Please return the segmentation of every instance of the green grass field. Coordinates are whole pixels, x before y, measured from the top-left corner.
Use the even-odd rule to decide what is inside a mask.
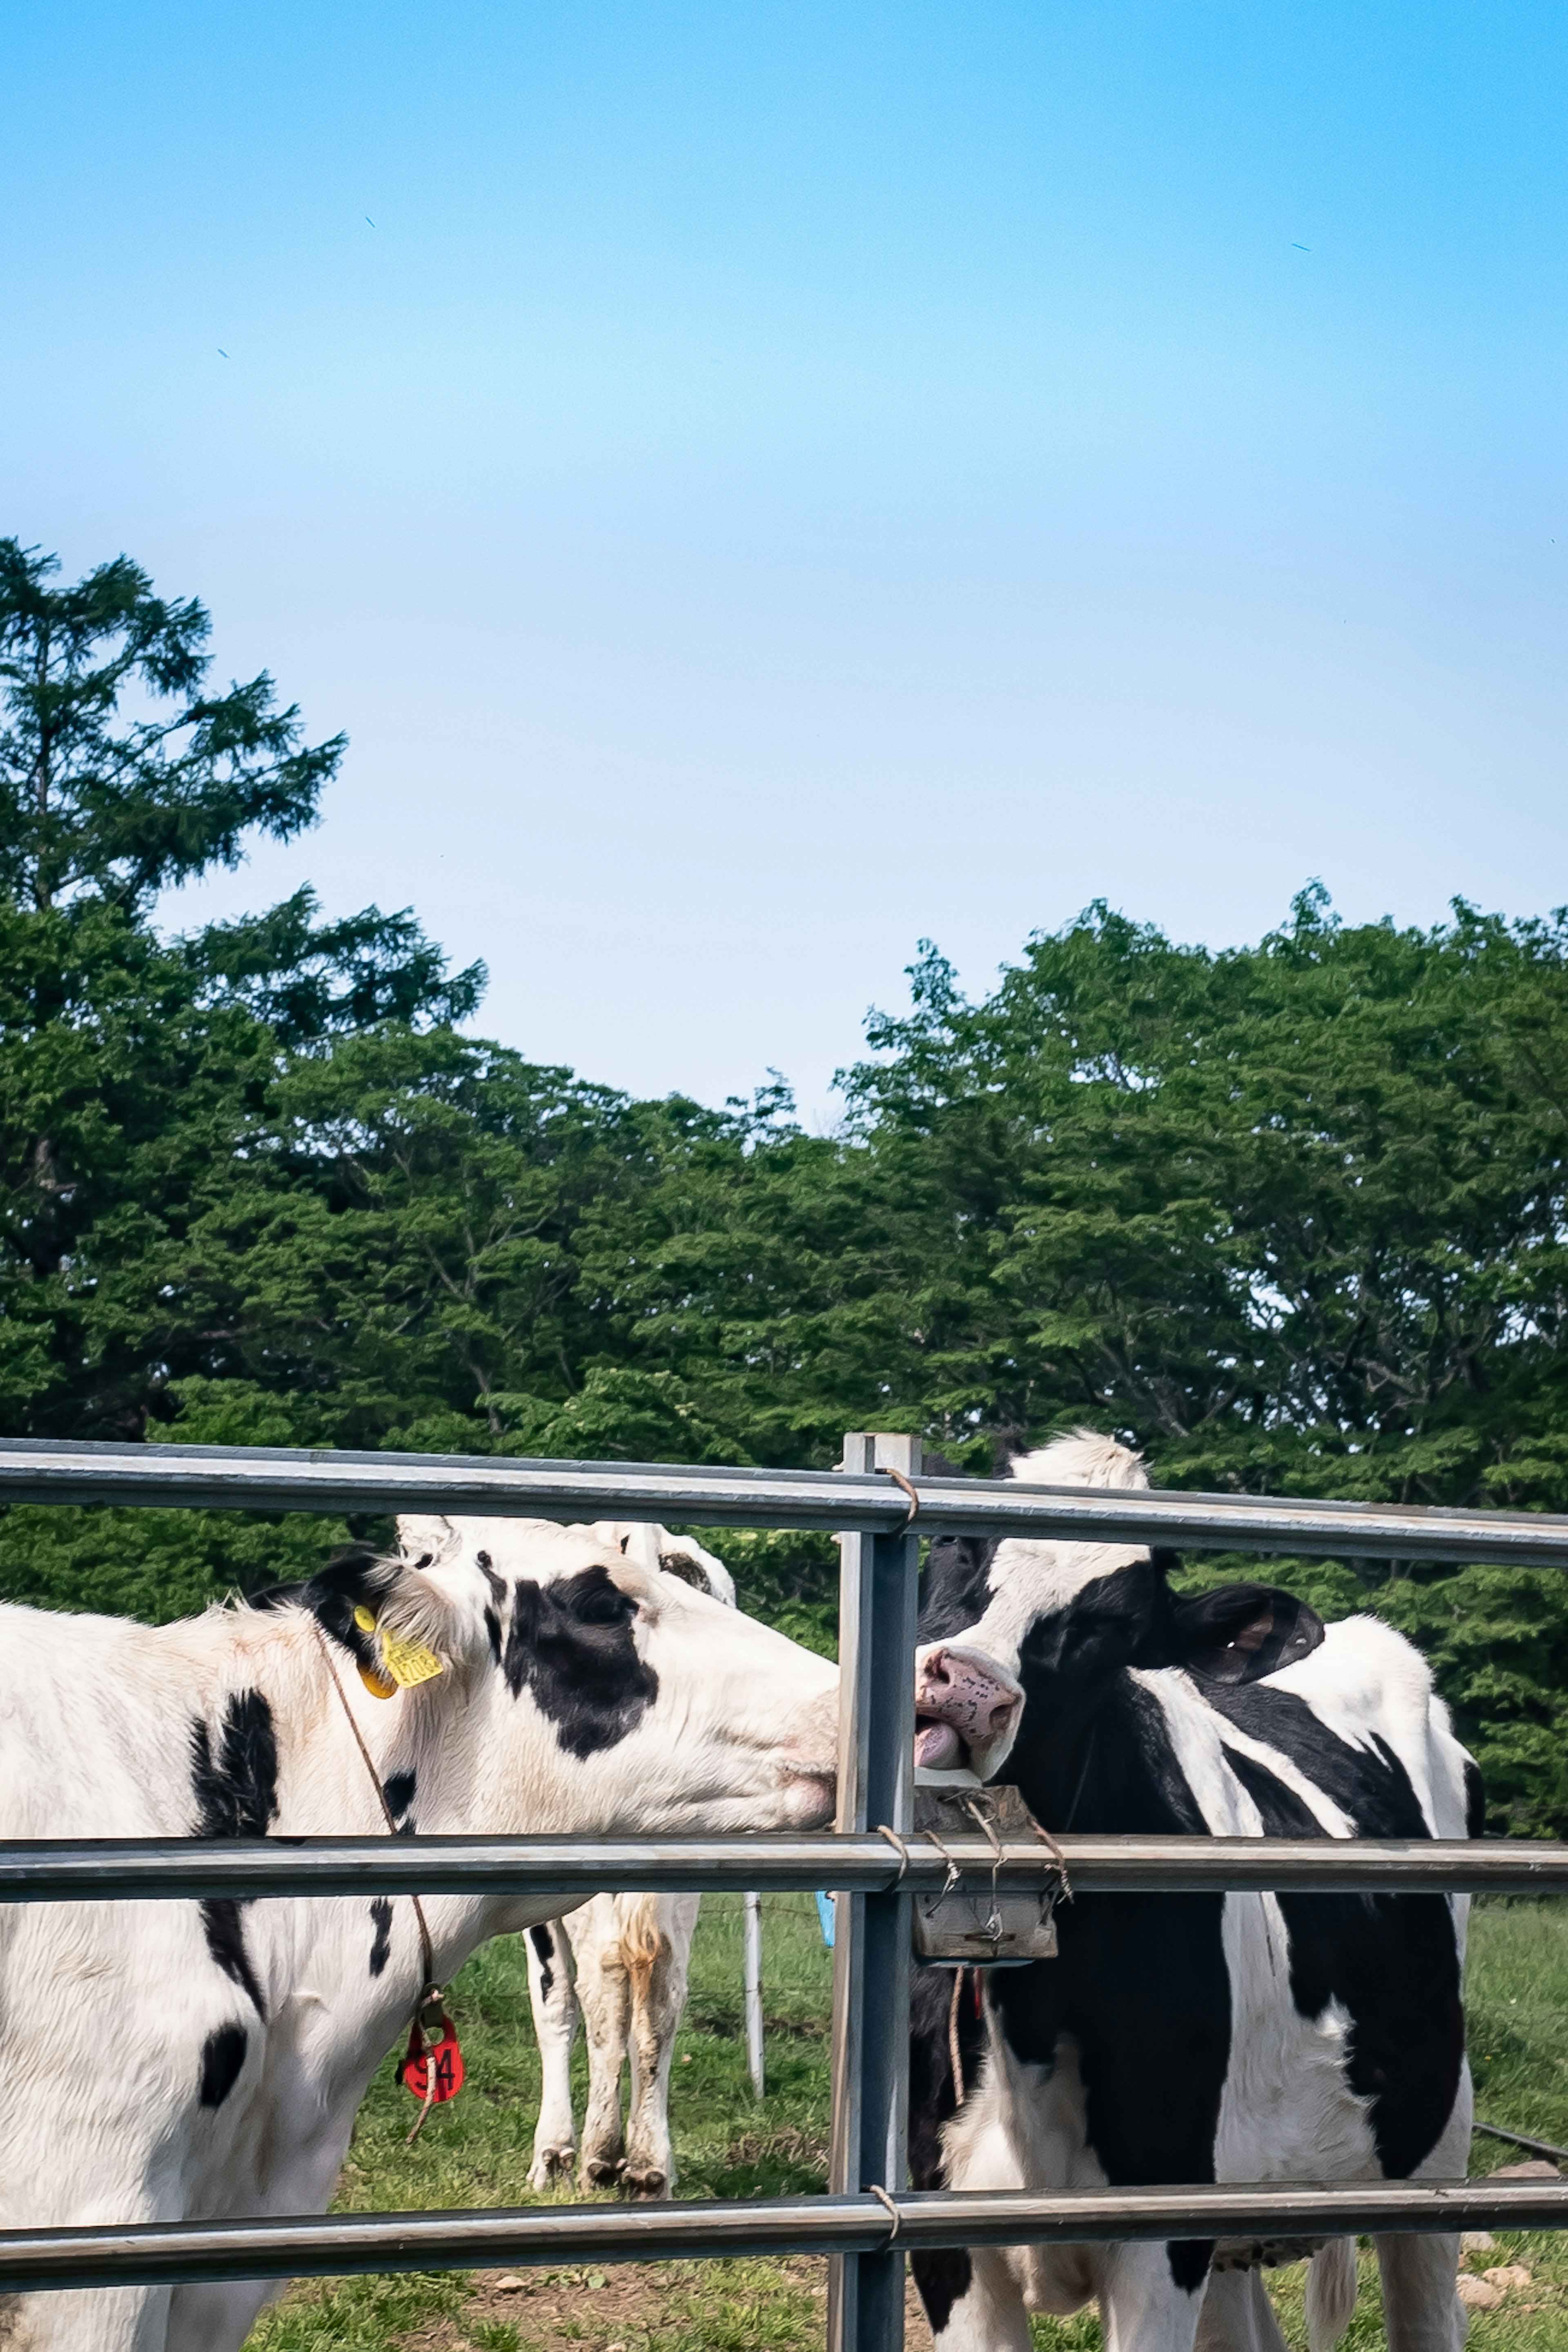
[[[823,2265],[804,2261],[526,2273],[523,2291],[498,2292],[492,2280],[443,2276],[301,2284],[257,2326],[251,2352],[746,2352],[746,2347],[806,2347],[821,2341]],[[672,2117],[684,2196],[734,2197],[808,2191],[823,2183],[829,2113],[828,2012],[831,1967],[809,1897],[768,1897],[764,1905],[768,2095],[758,2106],[747,2078],[741,2038],[740,1899],[718,1895],[706,1902],[693,1959],[692,1995],[673,2074]],[[461,2098],[434,2113],[413,2150],[402,2146],[413,2106],[384,2067],[360,2117],[338,2202],[348,2210],[533,2202],[526,2180],[539,2083],[521,1948],[509,1938],[478,1954],[455,1990],[469,2078]],[[1550,1903],[1498,1901],[1479,1906],[1473,1916],[1469,1988],[1471,2048],[1482,2116],[1568,2146],[1568,1909]],[[1568,2352],[1568,2235],[1499,2236],[1496,2250],[1469,2257],[1469,2269],[1521,2263],[1532,2275],[1496,2310],[1471,2314],[1475,2352]],[[1361,2293],[1348,2347],[1371,2352],[1383,2341],[1375,2260],[1364,2252]],[[1100,2352],[1100,2324],[1087,2313],[1068,2323],[1035,2322],[1040,2352]],[[1293,2352],[1305,2352],[1301,2268],[1272,2273],[1270,2285]],[[1486,2172],[1522,2153],[1478,2137],[1471,2169]]]

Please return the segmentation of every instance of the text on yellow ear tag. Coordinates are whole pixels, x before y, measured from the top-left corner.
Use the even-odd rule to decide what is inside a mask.
[[[423,1644],[404,1638],[382,1627],[380,1631],[380,1645],[384,1670],[400,1687],[412,1687],[431,1679],[444,1671],[443,1662]]]

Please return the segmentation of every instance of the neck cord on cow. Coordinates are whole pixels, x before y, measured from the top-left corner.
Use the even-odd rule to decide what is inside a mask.
[[[407,2079],[413,2071],[423,2065],[424,2081],[420,2112],[405,2139],[405,2147],[416,2140],[438,2096],[453,2096],[462,2079],[460,2064],[451,2089],[439,2094],[436,2046],[447,2042],[456,2052],[456,2037],[445,2008],[443,1990],[435,1981],[434,1946],[421,1897],[415,1893],[410,1895],[419,1935],[422,1958],[422,1987],[413,2009],[408,2053],[399,2070],[399,2080]],[[319,1621],[312,1617],[309,1622],[332,1687],[344,1714],[370,1780],[390,1836],[396,1837],[399,1832],[379,1775],[338,1672]],[[420,2095],[415,2081],[409,2084]]]

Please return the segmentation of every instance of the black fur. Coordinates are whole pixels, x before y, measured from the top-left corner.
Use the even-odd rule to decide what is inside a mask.
[[[355,1622],[355,1607],[363,1605],[374,1616],[402,1571],[399,1562],[386,1559],[369,1546],[355,1545],[340,1548],[298,1597],[313,1612],[324,1631],[364,1669],[375,1671],[377,1664],[373,1637]]]
[[[706,1570],[689,1554],[673,1551],[660,1554],[659,1564],[662,1570],[691,1587],[712,1597],[712,1587]]]
[[[545,1586],[522,1579],[516,1582],[503,1667],[514,1697],[526,1687],[554,1727],[560,1748],[580,1759],[617,1744],[633,1729],[658,1692],[657,1675],[637,1654],[633,1632],[635,1603],[617,1588],[606,1569],[599,1565]]]
[[[504,1581],[494,1570],[491,1556],[486,1550],[481,1549],[476,1552],[476,1562],[485,1577],[494,1606],[498,1611],[504,1605],[507,1589]]]
[[[214,1839],[265,1836],[277,1815],[277,1757],[273,1715],[267,1698],[257,1690],[231,1693],[226,1700],[215,1753],[206,1722],[197,1717],[191,1730],[192,1782],[196,1810],[195,1836]],[[245,1944],[242,1902],[227,1898],[204,1900],[200,1908],[208,1951],[218,1967],[247,1994],[260,2017],[265,2018],[265,2001]]]
[[[383,1785],[383,1794],[389,1810],[400,1825],[400,1833],[410,1834],[410,1824],[404,1823],[402,1818],[410,1814],[416,1789],[416,1773],[411,1767],[390,1775]]]
[[[991,1996],[1010,2047],[1030,2063],[1052,2064],[1063,2033],[1075,2040],[1085,2090],[1087,2134],[1113,2187],[1213,2181],[1215,2137],[1230,2048],[1230,1990],[1221,1934],[1223,1895],[1197,1894],[1140,1896],[1080,1895],[1058,1913],[1059,1959],[998,1972]],[[1120,1671],[1089,1681],[1087,1666],[1134,1640],[1121,1607],[1096,1612],[1078,1640],[1061,1643],[1070,1675],[1085,1676],[1081,1696],[1027,1672],[1025,1720],[1008,1771],[1041,1822],[1062,1819],[1061,1791],[1071,1791],[1075,1831],[1203,1835],[1207,1827],[1172,1748],[1163,1712],[1147,1690]],[[1191,2292],[1206,2276],[1211,2243],[1173,2241],[1167,2251],[1174,2280]],[[1099,1599],[1126,1602],[1133,1586]]]
[[[499,1667],[502,1660],[502,1640],[500,1622],[495,1609],[486,1606],[484,1612],[484,1622],[494,1663]]]
[[[1216,1710],[1253,1738],[1282,1752],[1316,1788],[1354,1821],[1360,1835],[1380,1838],[1423,1838],[1429,1834],[1420,1804],[1403,1764],[1382,1738],[1373,1733],[1369,1749],[1354,1748],[1339,1738],[1305,1701],[1292,1692],[1242,1686],[1205,1692]],[[1281,1833],[1321,1835],[1321,1827],[1311,1831]],[[1237,1761],[1234,1750],[1227,1750],[1232,1765]]]
[[[1472,1759],[1466,1757],[1464,1768],[1464,1782],[1466,1793],[1466,1834],[1472,1839],[1485,1835],[1487,1806],[1484,1781],[1480,1769]]]
[[[529,1932],[540,1966],[540,1989],[541,1998],[548,2000],[552,1990],[554,1979],[553,1973],[554,1949],[552,1935],[549,1926],[535,1926]]]
[[[231,2022],[214,2030],[205,2038],[201,2055],[199,2098],[202,2106],[212,2109],[219,2107],[228,2096],[243,2067],[249,2042],[245,2027]]]
[[[374,1931],[369,1966],[371,1978],[379,1978],[387,1967],[391,1951],[391,1938],[393,1912],[392,1901],[385,1897],[376,1897],[370,1904],[370,1913]]]
[[[909,2157],[912,2182],[920,2190],[945,2186],[940,2131],[957,2108],[948,2036],[955,1971],[921,1968],[913,1972],[910,2063]],[[934,2334],[945,2328],[954,2305],[969,2288],[974,2272],[968,2250],[960,2247],[914,2253],[912,2271]],[[983,2014],[974,1996],[979,1986],[979,1971],[970,1970],[959,1994],[958,2034],[967,2090],[972,2090],[981,2070],[987,2045]]]

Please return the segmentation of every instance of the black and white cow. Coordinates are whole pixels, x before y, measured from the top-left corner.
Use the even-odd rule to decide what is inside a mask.
[[[1060,1911],[1060,1958],[959,1984],[949,1971],[916,1971],[911,2161],[918,2186],[985,2189],[1464,2177],[1472,2116],[1460,1998],[1466,1906],[1458,1897],[1197,1894],[1077,1896]],[[1011,1539],[933,1545],[917,1657],[917,1762],[1016,1783],[1039,1821],[1059,1832],[1423,1837],[1479,1833],[1479,1782],[1417,1652],[1369,1616],[1328,1625],[1281,1591],[1250,1583],[1181,1598],[1168,1584],[1173,1557],[1135,1548]],[[1111,2352],[1281,2352],[1257,2261],[1291,2250],[1127,2243],[916,2254],[914,2267],[939,2352],[1029,2352],[1029,2309],[1062,2315],[1098,2296]],[[1458,2352],[1466,2327],[1455,2291],[1458,2238],[1401,2234],[1378,2240],[1390,2352]],[[1013,1475],[1046,1485],[1146,1486],[1142,1462],[1113,1442],[1082,1432],[1015,1463]],[[1315,2352],[1335,2342],[1354,2304],[1354,2247],[1336,2239],[1317,2251],[1308,2278],[1308,2317]],[[963,2103],[949,2054],[951,2032],[959,2041]]]
[[[403,1521],[400,1558],[350,1553],[303,1589],[159,1629],[118,1620],[0,1608],[0,1838],[385,1834],[382,1812],[332,1683],[335,1669],[399,1827],[423,1832],[581,1834],[818,1827],[831,1816],[836,1731],[835,1670],[779,1635],[582,1529],[522,1522]],[[423,1974],[412,1902],[380,1898],[0,1907],[0,2227],[319,2212],[330,2196],[360,2101],[376,2064],[407,2030]],[[18,2352],[237,2352],[268,2289],[245,2284],[71,2292],[0,2299],[0,2345]],[[426,1900],[439,1982],[495,1932],[525,1930],[557,1906],[544,1897]],[[394,1668],[429,1677],[398,1690]]]

